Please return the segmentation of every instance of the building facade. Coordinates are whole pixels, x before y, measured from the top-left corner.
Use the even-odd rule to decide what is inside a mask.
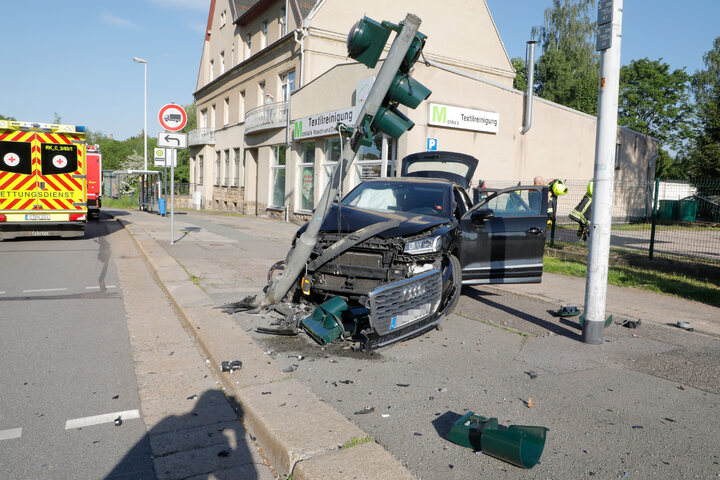
[[[365,178],[397,175],[399,160],[412,153],[427,150],[448,150],[471,154],[480,160],[474,184],[483,179],[489,187],[531,182],[534,176],[588,180],[593,176],[596,118],[535,97],[532,128],[522,134],[523,92],[512,89],[514,71],[484,0],[447,0],[440,9],[435,1],[419,0],[389,3],[374,0],[358,5],[341,0],[299,1],[295,0],[255,1],[212,0],[196,91],[198,129],[190,134],[192,187],[203,207],[258,215],[307,216],[315,206],[341,153],[342,143],[337,128],[338,122],[351,126],[381,64],[374,71],[346,58],[346,33],[362,16],[399,22],[410,10],[422,19],[420,30],[428,36],[423,60],[416,64],[413,77],[432,90],[432,95],[416,109],[403,111],[416,126],[397,140],[381,134],[359,152],[342,189],[346,191]],[[617,134],[616,180],[652,182],[657,141],[621,127]],[[646,208],[644,201],[624,199],[630,209]]]

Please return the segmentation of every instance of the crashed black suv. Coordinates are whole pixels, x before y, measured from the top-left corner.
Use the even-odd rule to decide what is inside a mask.
[[[401,178],[378,178],[362,182],[331,208],[323,223],[317,244],[297,285],[294,297],[318,305],[332,296],[341,296],[351,306],[363,307],[369,312],[363,325],[358,325],[357,331],[365,345],[381,346],[422,332],[437,325],[458,303],[462,284],[540,282],[547,215],[547,189],[543,187],[516,187],[497,191],[472,207],[467,191],[478,160],[471,156],[452,152],[425,152],[411,155],[402,160]],[[304,225],[298,232],[295,239],[306,229]]]

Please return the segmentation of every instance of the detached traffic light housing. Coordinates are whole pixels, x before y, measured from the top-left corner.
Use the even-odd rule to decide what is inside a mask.
[[[363,121],[364,137],[362,144],[369,145],[372,141],[372,135],[380,131],[394,138],[398,138],[405,132],[413,128],[415,124],[398,110],[398,106],[403,105],[409,108],[414,109],[430,96],[432,91],[410,76],[410,71],[422,53],[427,37],[423,33],[417,32],[405,54],[398,70],[389,88],[381,105],[376,112],[367,112],[367,118]],[[373,69],[377,63],[389,36],[390,31],[401,32],[403,24],[398,25],[384,21],[380,23],[366,17],[355,24],[349,33],[347,44],[349,57]]]

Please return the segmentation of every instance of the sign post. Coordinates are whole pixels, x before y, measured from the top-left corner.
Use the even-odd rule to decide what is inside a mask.
[[[171,221],[170,244],[174,246],[174,170],[177,159],[177,148],[187,148],[187,135],[183,133],[169,133],[172,132],[177,132],[183,129],[187,122],[187,115],[185,111],[181,106],[174,104],[167,104],[160,109],[158,116],[160,126],[167,131],[159,132],[157,146],[166,148],[165,168],[170,161],[170,215]]]

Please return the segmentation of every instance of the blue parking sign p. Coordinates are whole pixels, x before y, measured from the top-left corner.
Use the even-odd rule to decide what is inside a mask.
[[[437,138],[433,138],[429,137],[427,139],[427,151],[436,151],[438,145]]]

